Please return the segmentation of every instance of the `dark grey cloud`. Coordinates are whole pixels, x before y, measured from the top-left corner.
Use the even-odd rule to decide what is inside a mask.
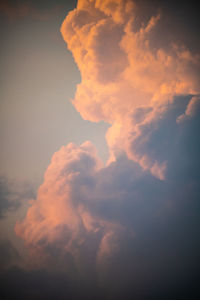
[[[159,22],[159,27],[154,31],[155,36],[153,37],[151,42],[155,45],[158,43],[163,45],[163,47],[169,47],[171,43],[177,43],[183,45],[191,51],[199,53],[200,49],[200,45],[199,32],[200,22],[198,14],[198,3],[195,1],[185,2],[187,1],[174,1],[154,0],[150,1],[146,0],[136,0],[134,1],[138,6],[138,12],[136,18],[138,25],[142,22],[147,22],[150,17],[157,14],[157,13],[161,13],[162,17]]]
[[[0,240],[0,272],[3,270],[7,269],[13,265],[15,265],[20,261],[20,257],[18,252],[9,240]]]
[[[0,178],[0,218],[3,218],[9,211],[13,211],[19,208],[23,203],[23,201],[27,201],[31,199],[35,196],[34,190],[30,184],[26,183],[22,183],[14,181],[9,181],[6,177],[2,176]]]
[[[58,186],[61,177],[65,183],[65,175],[70,176],[70,200],[75,211],[82,205],[98,225],[99,220],[121,225],[118,228],[114,227],[115,234],[108,241],[108,253],[97,260],[102,238],[107,231],[107,227],[96,226],[100,231],[88,233],[82,222],[78,228],[79,234],[77,238],[72,239],[73,247],[68,251],[66,247],[66,242],[75,233],[67,224],[63,225],[62,220],[57,228],[56,239],[51,239],[52,229],[46,231],[39,243],[34,237],[33,246],[40,246],[48,255],[48,259],[45,263],[54,270],[62,269],[68,278],[74,278],[76,282],[81,282],[81,295],[91,295],[87,289],[110,299],[172,299],[185,299],[198,297],[200,238],[200,219],[199,150],[199,137],[197,128],[199,128],[199,99],[191,96],[182,96],[176,98],[166,106],[164,110],[158,110],[148,123],[144,123],[137,142],[139,148],[135,147],[138,152],[146,151],[151,157],[167,161],[167,174],[165,180],[161,180],[152,175],[148,170],[144,171],[137,163],[129,160],[123,152],[115,162],[96,172],[93,171],[95,161],[87,154],[76,156],[74,161],[70,155],[70,165],[64,164],[64,157],[62,153],[63,168],[57,174],[54,184]],[[27,231],[31,219],[27,219],[23,226]],[[151,112],[147,109],[143,111],[145,117]],[[40,227],[39,219],[34,225]],[[60,185],[59,195],[62,195],[62,189]],[[58,161],[59,153],[53,161]],[[78,154],[78,147],[73,146]],[[79,242],[80,235],[84,241]],[[76,294],[77,299],[82,296]],[[116,245],[116,250],[111,246]],[[34,210],[40,209],[35,206]]]
[[[9,185],[7,181],[4,177],[1,177],[0,180],[0,217],[2,218],[7,211],[9,210],[16,209],[20,204],[20,199],[18,199],[14,200],[13,197],[14,197],[13,193],[10,189]]]
[[[59,274],[54,273],[50,273],[44,270],[27,271],[16,267],[8,270],[0,274],[1,284],[0,297],[5,300],[16,299],[16,300],[21,299],[37,299],[41,300],[44,299],[48,300],[59,299],[76,299],[78,294],[80,296],[79,286],[75,286],[67,279],[66,275],[61,273]]]
[[[133,128],[132,134],[129,139],[129,152],[138,160],[145,156],[150,166],[157,162],[159,166],[165,163],[166,167],[164,172],[167,179],[170,180],[192,182],[194,178],[197,180],[199,179],[199,160],[200,142],[198,130],[200,123],[199,114],[200,100],[199,96],[181,96],[175,97],[173,101],[169,101],[169,103],[162,104],[149,111],[144,111],[142,120],[138,123],[136,133]],[[137,108],[133,118],[134,120],[137,113]]]

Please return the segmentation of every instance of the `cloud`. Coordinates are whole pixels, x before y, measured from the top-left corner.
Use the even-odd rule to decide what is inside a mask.
[[[162,180],[166,177],[176,176],[180,167],[183,175],[188,173],[188,180],[196,170],[198,163],[199,139],[197,129],[199,126],[199,108],[200,100],[199,96],[194,96],[189,95],[176,97],[167,103],[155,105],[156,106],[138,107],[120,127],[117,132],[114,126],[110,128],[107,137],[108,142],[113,152],[117,153],[120,149],[125,150],[129,158],[139,163],[144,170],[148,170],[154,175]],[[179,168],[174,170],[173,164],[179,164]]]
[[[34,193],[32,187],[27,183],[15,182],[9,181],[6,177],[2,176],[0,178],[0,218],[1,218],[5,217],[8,212],[11,211],[15,210],[21,206],[23,201],[26,200],[26,201],[34,197]]]
[[[42,265],[65,271],[69,277],[82,282],[84,286],[90,287],[94,284],[95,288],[111,299],[122,299],[126,293],[128,299],[175,299],[180,295],[192,295],[196,291],[199,265],[198,260],[200,247],[199,228],[200,163],[199,158],[200,144],[198,131],[200,107],[199,88],[199,56],[194,50],[175,42],[174,35],[170,44],[166,45],[162,37],[159,43],[159,27],[162,22],[165,11],[159,9],[152,15],[147,14],[142,18],[140,14],[143,7],[140,1],[119,0],[95,1],[84,0],[78,1],[77,8],[69,13],[62,25],[61,32],[81,72],[82,82],[78,86],[73,104],[84,118],[95,122],[101,120],[108,121],[111,125],[106,135],[110,156],[106,166],[101,162],[94,146],[88,141],[79,146],[71,143],[63,147],[54,154],[36,198],[23,221],[17,223],[15,228],[16,234],[22,238],[33,254],[32,261],[37,260]],[[166,38],[170,40],[171,30]]]
[[[103,120],[111,123],[116,122],[120,123],[136,107],[142,105],[147,105],[154,101],[168,101],[168,99],[176,94],[194,94],[199,93],[199,53],[193,53],[185,46],[177,44],[172,40],[169,45],[165,46],[161,39],[160,45],[158,42],[162,33],[158,32],[159,24],[163,18],[162,13],[156,12],[154,16],[150,16],[145,22],[137,22],[137,15],[140,5],[129,0],[119,1],[113,1],[109,0],[102,3],[99,1],[79,1],[76,9],[75,9],[68,14],[62,25],[61,30],[63,37],[72,53],[81,73],[82,81],[77,87],[77,91],[73,103],[82,116],[86,119],[93,121]],[[156,39],[157,43],[151,43]]]
[[[81,292],[74,287],[72,282],[67,278],[65,274],[52,273],[42,269],[38,270],[26,270],[17,267],[13,267],[6,271],[0,273],[1,284],[0,297],[5,300],[14,299],[23,299],[21,300],[29,299],[33,300],[37,298],[40,300],[45,299],[45,300],[58,298],[61,299],[71,298],[76,299],[81,299]],[[83,288],[81,291],[83,292]]]
[[[175,178],[162,181],[144,171],[135,163],[123,155],[105,168],[96,168],[96,159],[93,152],[88,151],[88,146],[83,145],[79,147],[70,144],[56,153],[45,175],[44,183],[39,189],[37,199],[29,210],[25,220],[17,224],[15,232],[24,239],[31,250],[37,249],[30,261],[34,264],[34,260],[41,259],[38,255],[43,251],[46,255],[39,265],[58,270],[64,270],[70,278],[80,278],[81,282],[90,282],[102,286],[102,291],[109,291],[113,297],[126,291],[132,295],[139,295],[143,299],[147,299],[145,293],[152,295],[165,291],[172,292],[174,281],[177,285],[175,292],[179,290],[178,286],[189,282],[193,277],[193,285],[197,277],[197,271],[199,247],[199,180],[197,174],[192,177],[187,173],[188,169],[182,174],[179,163],[172,156],[173,166],[177,173]],[[158,290],[154,289],[157,285],[161,287]],[[139,290],[145,285],[145,290]]]
[[[22,223],[18,223],[15,228],[17,235],[21,236],[26,242],[28,246],[38,248],[45,248],[50,251],[54,251],[56,243],[63,251],[65,256],[66,251],[74,261],[76,267],[82,269],[88,268],[87,264],[94,256],[94,265],[95,263],[96,255],[100,248],[99,257],[104,251],[107,253],[109,249],[109,239],[114,235],[116,230],[119,230],[120,226],[114,223],[91,214],[88,207],[84,201],[88,201],[88,188],[92,188],[94,184],[94,176],[102,164],[96,155],[96,150],[90,142],[86,142],[79,147],[71,143],[54,154],[50,165],[45,173],[44,182],[39,188],[37,198],[29,210],[26,218]],[[105,235],[107,243],[105,247]]]
[[[6,240],[0,240],[0,272],[5,269],[7,269],[12,266],[18,264],[19,260],[20,262],[20,257],[18,252],[11,243],[10,241]]]
[[[61,5],[55,5],[52,8],[50,4],[50,9],[42,9],[42,7],[39,7],[38,3],[34,3],[34,4],[29,1],[18,1],[6,0],[2,0],[0,4],[0,13],[5,16],[6,16],[9,21],[12,22],[27,17],[31,17],[31,18],[36,20],[47,21],[58,15],[58,14],[61,9]]]
[[[44,251],[48,257],[40,264],[56,266],[66,271],[69,277],[75,272],[75,277],[80,278],[84,282],[94,283],[101,286],[103,291],[109,291],[112,297],[121,297],[125,291],[139,299],[146,299],[147,295],[163,295],[164,291],[173,293],[174,281],[177,285],[174,292],[179,291],[179,286],[186,284],[193,278],[194,288],[197,280],[197,262],[200,248],[199,233],[199,161],[198,157],[199,149],[199,137],[193,134],[199,124],[197,98],[189,97],[178,97],[166,107],[157,107],[154,112],[144,109],[144,124],[136,137],[140,153],[144,151],[150,161],[157,157],[161,162],[167,160],[165,178],[153,175],[148,170],[144,171],[137,162],[129,159],[122,151],[113,162],[104,168],[96,155],[94,146],[87,142],[79,147],[72,144],[62,148],[53,156],[52,161],[46,172],[43,183],[38,192],[37,199],[29,210],[25,220],[16,225],[16,233],[23,238],[31,249],[36,249],[35,256],[31,260],[38,259],[37,253]],[[189,110],[191,116],[180,122],[179,116],[186,116]],[[139,114],[137,121],[142,119],[141,110]],[[147,117],[149,113],[153,115]]]

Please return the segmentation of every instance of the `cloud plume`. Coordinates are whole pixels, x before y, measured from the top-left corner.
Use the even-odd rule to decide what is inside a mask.
[[[76,108],[84,118],[93,121],[105,120],[110,123],[117,122],[123,122],[123,118],[137,106],[149,104],[153,101],[168,101],[171,96],[175,94],[199,93],[199,88],[198,79],[195,75],[199,66],[199,55],[191,53],[187,48],[171,42],[167,49],[162,43],[152,44],[152,40],[155,39],[156,31],[162,18],[162,13],[158,13],[154,16],[149,17],[147,21],[136,26],[137,20],[137,4],[130,0],[114,1],[79,1],[76,9],[68,14],[62,25],[61,30],[63,37],[72,53],[81,73],[82,81],[78,86],[75,98],[73,102]]]
[[[162,298],[167,295],[173,300],[181,291],[181,285],[185,285],[184,291],[196,288],[198,254],[200,249],[199,230],[199,198],[200,162],[199,158],[200,144],[198,129],[200,125],[199,70],[199,54],[185,46],[174,41],[166,45],[161,37],[159,44],[159,28],[165,12],[158,9],[150,16],[138,17],[141,12],[140,1],[122,0],[91,1],[87,0],[79,0],[76,8],[68,14],[61,27],[63,37],[72,53],[81,73],[82,81],[78,86],[73,103],[83,118],[95,122],[103,120],[111,124],[106,136],[111,155],[105,167],[98,157],[96,149],[89,141],[79,146],[71,143],[63,147],[53,155],[52,160],[45,174],[43,183],[40,187],[35,201],[29,209],[24,220],[16,224],[15,231],[26,242],[27,246],[38,251],[44,251],[51,259],[57,253],[64,267],[71,275],[75,271],[91,282],[97,282],[112,297],[121,299],[125,291],[136,299]]]
[[[90,142],[86,142],[79,147],[72,143],[62,148],[54,155],[50,164],[45,174],[44,182],[41,186],[38,191],[37,199],[29,210],[26,218],[23,222],[16,225],[16,233],[25,239],[28,246],[33,246],[39,249],[44,248],[49,249],[53,244],[53,248],[57,243],[62,248],[64,253],[68,252],[72,257],[77,267],[86,268],[82,264],[86,265],[89,259],[99,257],[109,252],[112,247],[114,234],[116,230],[120,231],[120,225],[116,224],[91,213],[88,206],[90,197],[88,194],[95,184],[94,179],[96,173],[102,165],[101,161],[97,158],[94,147]]]

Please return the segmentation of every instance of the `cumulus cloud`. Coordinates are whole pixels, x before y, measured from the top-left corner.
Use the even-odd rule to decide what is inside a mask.
[[[197,76],[199,68],[199,55],[192,53],[187,48],[171,42],[167,49],[162,42],[152,46],[151,42],[155,36],[154,32],[162,19],[162,13],[157,12],[154,16],[149,17],[147,21],[136,26],[137,22],[137,4],[130,0],[116,1],[79,1],[76,9],[68,14],[62,25],[61,30],[63,37],[72,53],[81,73],[82,81],[78,86],[73,104],[84,118],[93,121],[104,120],[111,123],[116,122],[122,122],[126,115],[137,106],[149,104],[152,101],[161,101],[168,100],[174,94],[192,93],[194,94],[199,92],[199,82]],[[159,37],[157,33],[157,41]]]
[[[87,142],[79,147],[71,143],[53,155],[52,161],[46,172],[43,185],[39,189],[37,199],[29,210],[25,220],[16,225],[16,233],[23,238],[31,249],[42,250],[53,260],[55,255],[57,264],[68,271],[68,275],[72,273],[79,274],[91,282],[95,281],[114,295],[126,290],[146,297],[140,290],[140,286],[145,286],[147,293],[156,292],[151,285],[152,281],[160,285],[160,291],[172,289],[174,280],[181,285],[189,280],[190,275],[196,280],[196,263],[199,251],[199,171],[199,141],[198,130],[199,126],[197,98],[189,97],[175,98],[173,103],[170,102],[169,107],[157,107],[154,112],[150,110],[135,112],[135,119],[145,122],[143,126],[139,124],[138,134],[132,134],[138,141],[138,153],[145,153],[152,166],[156,158],[159,164],[166,160],[165,178],[161,178],[151,170],[152,174],[148,170],[144,171],[137,162],[128,159],[125,153],[121,152],[113,162],[104,168],[96,155],[94,146]],[[130,141],[130,156],[134,148],[134,139]],[[188,267],[191,273],[187,276]],[[183,271],[184,277],[180,276]]]
[[[175,175],[176,171],[172,166],[179,163],[184,175],[186,170],[191,165],[194,170],[198,163],[199,139],[197,129],[199,126],[199,108],[200,100],[199,96],[193,96],[189,95],[176,97],[173,100],[163,104],[158,104],[154,106],[142,107],[137,108],[116,131],[114,126],[110,128],[107,134],[107,139],[113,152],[119,152],[119,149],[125,150],[129,158],[139,163],[144,170],[149,170],[153,175],[162,180],[169,176]],[[194,146],[194,139],[196,143]]]
[[[82,81],[78,86],[73,104],[84,118],[93,121],[105,120],[111,124],[106,136],[110,152],[110,157],[105,167],[99,159],[95,147],[88,141],[79,146],[72,144],[63,147],[53,155],[52,160],[45,174],[43,183],[40,187],[35,201],[28,210],[26,218],[16,224],[15,231],[26,243],[29,248],[37,253],[44,251],[48,262],[54,260],[54,264],[69,271],[70,275],[79,273],[82,279],[89,279],[89,284],[96,283],[111,297],[121,299],[125,292],[132,299],[149,299],[148,296],[171,299],[181,293],[181,286],[184,286],[184,294],[196,287],[198,258],[200,248],[199,233],[199,195],[200,163],[199,158],[200,144],[198,128],[199,124],[200,101],[198,80],[199,56],[187,47],[174,42],[166,46],[163,40],[155,42],[164,11],[158,10],[152,15],[141,19],[137,17],[140,11],[139,1],[121,0],[92,1],[79,0],[76,8],[68,14],[61,27],[61,32],[81,72]]]
[[[26,240],[27,245],[51,250],[51,246],[59,245],[58,247],[63,249],[63,253],[69,253],[75,264],[82,272],[81,268],[88,268],[87,263],[93,256],[95,265],[96,255],[101,256],[111,250],[112,246],[112,239],[116,231],[120,231],[120,225],[114,223],[99,217],[97,214],[92,215],[87,206],[89,197],[88,190],[92,189],[95,184],[94,177],[96,173],[102,165],[101,161],[97,158],[94,146],[90,142],[86,142],[79,147],[71,143],[54,154],[51,162],[45,174],[44,182],[40,187],[38,191],[37,199],[29,210],[26,218],[23,222],[16,225],[16,233]]]
[[[121,154],[116,161],[103,168],[98,167],[93,147],[88,143],[79,147],[71,144],[63,148],[54,155],[51,163],[45,175],[44,183],[39,189],[37,199],[29,210],[25,220],[17,224],[15,229],[17,234],[25,240],[31,250],[36,249],[35,256],[31,260],[38,259],[38,254],[42,249],[48,257],[43,263],[66,271],[68,276],[76,277],[100,285],[104,291],[109,291],[113,297],[125,292],[142,297],[147,297],[146,293],[163,293],[163,291],[172,291],[174,282],[180,285],[190,282],[190,277],[193,277],[193,285],[197,277],[197,261],[200,248],[199,237],[199,170],[192,168],[193,162],[198,161],[198,152],[195,156],[185,155],[177,161],[177,152],[169,152],[168,159],[175,171],[167,178],[163,181],[142,170],[140,166],[127,158],[125,154]],[[183,136],[177,143],[178,155],[182,154],[182,142],[186,140]],[[190,149],[196,149],[199,140],[194,139]],[[183,171],[181,161],[186,158],[184,173]],[[157,290],[153,287],[158,285],[161,287]],[[145,291],[140,289],[145,286]],[[172,138],[171,144],[175,143]]]

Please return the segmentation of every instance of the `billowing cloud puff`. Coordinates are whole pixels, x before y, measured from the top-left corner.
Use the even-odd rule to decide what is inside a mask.
[[[44,182],[39,189],[37,198],[29,210],[26,218],[23,222],[16,225],[16,233],[26,241],[27,245],[38,248],[47,248],[53,245],[59,245],[58,247],[63,249],[63,252],[71,254],[78,268],[84,260],[81,257],[85,251],[88,258],[89,254],[95,257],[95,253],[99,257],[109,252],[112,247],[113,236],[116,230],[119,230],[120,226],[91,214],[86,205],[86,200],[90,199],[86,191],[94,185],[94,177],[96,173],[102,165],[101,161],[96,156],[96,150],[90,142],[86,142],[79,147],[71,143],[67,146],[60,149],[53,157],[44,177]],[[90,243],[93,243],[92,248]]]
[[[110,148],[114,152],[113,157],[121,150],[125,150],[129,158],[139,163],[144,170],[148,170],[159,179],[163,180],[167,176],[177,175],[173,166],[179,162],[184,175],[186,170],[197,167],[198,159],[199,144],[198,129],[200,125],[199,122],[199,111],[200,99],[198,95],[194,97],[190,95],[177,97],[167,103],[158,104],[153,106],[145,106],[137,108],[134,111],[120,127],[115,125],[110,128],[107,134],[107,138]],[[194,140],[196,141],[196,146],[192,145]]]
[[[168,100],[171,95],[178,94],[191,93],[195,94],[199,92],[199,84],[197,76],[199,65],[199,55],[192,53],[186,48],[173,43],[166,48],[163,43],[151,44],[155,37],[155,30],[162,18],[162,14],[158,13],[154,16],[150,17],[146,23],[141,23],[138,27],[137,14],[137,6],[132,0],[106,1],[94,1],[80,0],[75,10],[69,13],[62,25],[61,30],[63,37],[72,53],[81,73],[82,81],[78,86],[75,98],[73,102],[76,108],[84,118],[93,121],[104,120],[111,123],[116,122],[122,122],[126,115],[137,106],[148,104],[152,101],[161,101]]]
[[[24,239],[29,248],[35,250],[33,259],[41,259],[41,250],[48,256],[47,261],[45,256],[42,262],[65,271],[70,278],[81,278],[82,285],[86,281],[90,288],[95,286],[96,292],[100,288],[100,293],[110,294],[111,299],[122,299],[125,292],[137,299],[148,299],[148,295],[162,298],[167,293],[178,296],[183,290],[179,288],[184,286],[184,292],[195,290],[198,276],[198,259],[200,248],[199,233],[199,203],[200,187],[199,182],[200,176],[199,149],[200,145],[198,132],[199,124],[199,98],[189,96],[176,98],[166,106],[160,106],[154,109],[146,108],[136,109],[131,119],[138,124],[135,128],[136,132],[132,132],[128,145],[127,155],[122,150],[117,153],[115,160],[105,167],[101,163],[96,155],[94,146],[87,142],[78,147],[73,144],[61,148],[53,157],[44,177],[44,182],[39,189],[37,198],[29,209],[26,217],[22,222],[17,224],[15,229],[17,234]],[[151,173],[141,163],[140,155],[146,157]],[[164,174],[160,166],[165,162]],[[126,155],[133,156],[130,161]]]
[[[200,145],[198,128],[199,122],[200,105],[198,80],[199,56],[174,43],[167,45],[155,43],[155,38],[158,32],[157,27],[162,20],[162,11],[158,12],[143,23],[137,19],[138,6],[129,0],[115,0],[98,1],[80,0],[76,9],[69,13],[61,28],[62,35],[72,53],[81,73],[82,81],[78,86],[73,103],[84,118],[93,121],[104,120],[112,124],[105,136],[111,153],[108,162],[105,167],[97,156],[94,146],[89,141],[79,146],[71,144],[61,148],[53,157],[44,177],[44,182],[39,188],[37,198],[29,209],[26,218],[17,224],[15,229],[17,234],[26,241],[30,248],[42,249],[52,257],[57,254],[66,269],[72,264],[86,277],[92,278],[103,286],[105,290],[121,299],[125,291],[131,291],[134,299],[145,299],[150,293],[163,300],[169,290],[173,293],[174,284],[182,285],[194,283],[197,277],[197,259],[200,248],[199,233],[199,194],[200,164],[199,157]]]
[[[161,297],[167,291],[173,290],[174,281],[178,285],[186,284],[190,286],[190,277],[194,283],[197,277],[196,271],[198,254],[200,249],[199,234],[199,169],[199,160],[198,156],[200,143],[197,131],[198,123],[197,119],[199,107],[197,98],[176,99],[168,108],[162,108],[163,114],[157,115],[159,108],[143,126],[137,137],[141,153],[148,150],[148,159],[153,161],[155,152],[160,160],[167,160],[165,181],[158,179],[149,172],[143,171],[139,164],[129,160],[123,151],[118,154],[115,160],[104,168],[96,156],[94,148],[88,141],[79,147],[72,144],[61,148],[53,157],[51,163],[46,172],[43,183],[38,192],[37,198],[29,209],[25,220],[15,226],[16,233],[24,239],[30,248],[42,249],[62,268],[71,274],[74,267],[83,276],[84,280],[89,279],[89,284],[98,283],[104,289],[119,299],[125,291],[138,297],[144,297],[145,293],[154,293]],[[142,122],[152,110],[135,111],[135,119]],[[130,152],[132,146],[133,141],[130,141]],[[170,123],[170,130],[166,125]],[[160,146],[157,140],[159,136]],[[62,265],[58,263],[61,259]],[[141,290],[141,286],[146,288]],[[144,137],[142,141],[142,132]]]

